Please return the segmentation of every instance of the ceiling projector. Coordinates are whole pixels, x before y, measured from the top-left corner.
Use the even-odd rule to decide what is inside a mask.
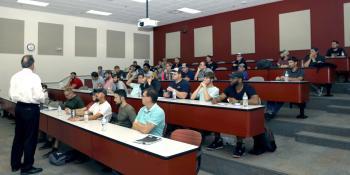
[[[159,21],[150,19],[151,18],[142,18],[144,19],[139,19],[137,24],[139,28],[143,28],[150,29],[156,27],[157,27],[157,25]]]

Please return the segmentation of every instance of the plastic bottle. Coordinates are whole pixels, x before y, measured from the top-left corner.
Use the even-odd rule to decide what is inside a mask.
[[[88,112],[86,110],[84,113],[84,122],[88,122],[89,118],[88,117]]]
[[[62,116],[62,110],[61,106],[58,106],[58,116]]]
[[[243,107],[246,108],[248,107],[248,97],[246,93],[244,93],[243,98]]]
[[[176,97],[177,99],[176,95],[176,91],[174,89],[172,92],[172,97],[175,101]]]
[[[287,83],[289,80],[289,75],[287,70],[285,73],[285,77],[284,79]]]

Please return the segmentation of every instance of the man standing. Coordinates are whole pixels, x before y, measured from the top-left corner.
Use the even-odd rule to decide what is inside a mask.
[[[39,104],[44,102],[45,96],[41,84],[41,79],[37,74],[33,73],[34,69],[34,59],[32,55],[26,55],[22,57],[21,64],[23,69],[19,72],[12,76],[10,83],[9,95],[12,101],[16,103],[15,114],[16,125],[15,130],[15,134],[12,147],[11,156],[11,162],[12,172],[15,172],[21,169],[21,174],[34,174],[42,172],[42,168],[37,168],[33,167],[34,161],[34,156],[38,138],[39,121],[40,111]],[[24,155],[24,159],[23,163],[21,163],[22,155]]]

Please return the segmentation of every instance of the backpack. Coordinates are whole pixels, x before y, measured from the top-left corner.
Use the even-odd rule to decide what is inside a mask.
[[[266,128],[265,127],[264,140],[265,143],[264,143],[266,151],[273,152],[277,149],[277,144],[276,146],[274,135],[270,129]]]
[[[56,151],[56,152],[50,154],[49,157],[49,161],[52,165],[61,166],[74,160],[74,155],[73,151],[69,151],[65,152]]]
[[[260,60],[256,63],[257,69],[268,69],[273,67],[271,66],[273,66],[271,61],[263,59],[264,60]]]

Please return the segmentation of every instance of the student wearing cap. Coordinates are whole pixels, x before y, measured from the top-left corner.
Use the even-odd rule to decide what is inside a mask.
[[[127,92],[127,88],[125,84],[121,79],[120,75],[116,74],[115,74],[111,77],[113,77],[113,82],[111,90],[113,92],[120,89],[125,91],[126,92]]]
[[[233,67],[233,71],[237,71],[238,70],[238,66],[241,64],[244,64],[246,69],[247,69],[247,64],[244,58],[243,58],[241,53],[238,53],[236,56],[236,60],[233,64],[232,69]]]
[[[87,110],[89,113],[88,120],[96,120],[102,117],[113,114],[112,113],[112,111],[111,106],[106,99],[107,93],[108,92],[104,89],[96,89],[96,96],[98,100],[98,102],[96,102]],[[85,118],[81,117],[72,117],[67,120],[74,121],[81,121]]]
[[[165,114],[163,109],[157,104],[158,94],[154,89],[150,88],[144,91],[142,97],[142,102],[144,106],[139,111],[133,123],[132,128],[133,129],[138,131],[144,134],[150,134],[158,136],[163,136],[163,132],[165,125]]]
[[[284,76],[287,72],[288,76],[288,81],[302,81],[304,78],[304,70],[298,67],[298,59],[294,57],[290,57],[288,61],[289,67],[282,76],[276,77],[276,80],[279,81],[283,81],[287,78]],[[267,102],[266,109],[265,118],[268,120],[270,120],[275,117],[280,109],[283,105],[285,103],[281,102],[273,102],[269,101],[271,102]],[[306,116],[298,116],[298,118],[303,117],[303,118]]]
[[[347,54],[344,48],[342,48],[339,46],[339,42],[335,40],[333,40],[331,44],[331,48],[329,49],[328,50],[326,56],[329,57],[343,57],[347,56]]]
[[[204,80],[203,80],[194,92],[192,93],[191,98],[193,100],[205,101],[206,102],[210,101],[214,98],[220,97],[219,96],[219,89],[213,85],[213,81],[215,77],[213,72],[208,72],[205,76]]]
[[[231,83],[230,81],[230,86],[225,89],[223,93],[222,92],[218,98],[213,98],[212,103],[215,104],[226,101],[231,104],[240,103],[242,102],[244,94],[246,93],[248,97],[248,104],[251,105],[258,105],[260,104],[260,100],[254,88],[249,85],[244,83],[243,80],[243,74],[240,72],[236,72],[230,75],[230,77]],[[237,141],[235,149],[233,153],[233,157],[238,158],[240,158],[243,154],[245,152],[245,148],[243,144],[243,138],[237,137]],[[218,149],[223,148],[223,141],[219,133],[215,133],[215,140],[206,148],[209,150],[214,150]],[[264,152],[262,149],[260,153]]]
[[[131,128],[136,116],[136,114],[135,110],[131,105],[127,103],[126,99],[127,95],[125,91],[120,89],[119,89],[114,92],[114,100],[115,104],[119,106],[118,113],[113,119],[112,123],[117,124],[117,125],[129,128]]]
[[[182,65],[181,70],[184,77],[182,78],[186,80],[188,81],[193,80],[194,80],[194,76],[195,76],[193,71],[191,71],[187,65],[187,63],[182,63]]]
[[[277,66],[280,68],[288,68],[289,66],[288,62],[289,56],[289,52],[288,50],[284,50],[282,52],[281,50],[280,56],[280,60],[277,62]]]
[[[205,62],[203,60],[199,65],[197,71],[195,75],[194,80],[202,81],[203,80],[206,73],[209,72],[214,72],[209,68],[207,67]]]
[[[189,98],[190,92],[190,86],[189,82],[185,80],[181,77],[183,77],[182,71],[178,69],[175,69],[173,72],[173,79],[174,81],[170,83],[169,87],[167,88],[165,93],[162,95],[166,98],[171,98],[174,91],[175,91],[176,95],[177,98],[181,99],[185,99]]]
[[[318,64],[326,62],[325,61],[325,57],[324,57],[319,54],[319,49],[317,48],[312,48],[310,51],[309,55],[306,56],[305,59],[304,67],[314,67]]]

